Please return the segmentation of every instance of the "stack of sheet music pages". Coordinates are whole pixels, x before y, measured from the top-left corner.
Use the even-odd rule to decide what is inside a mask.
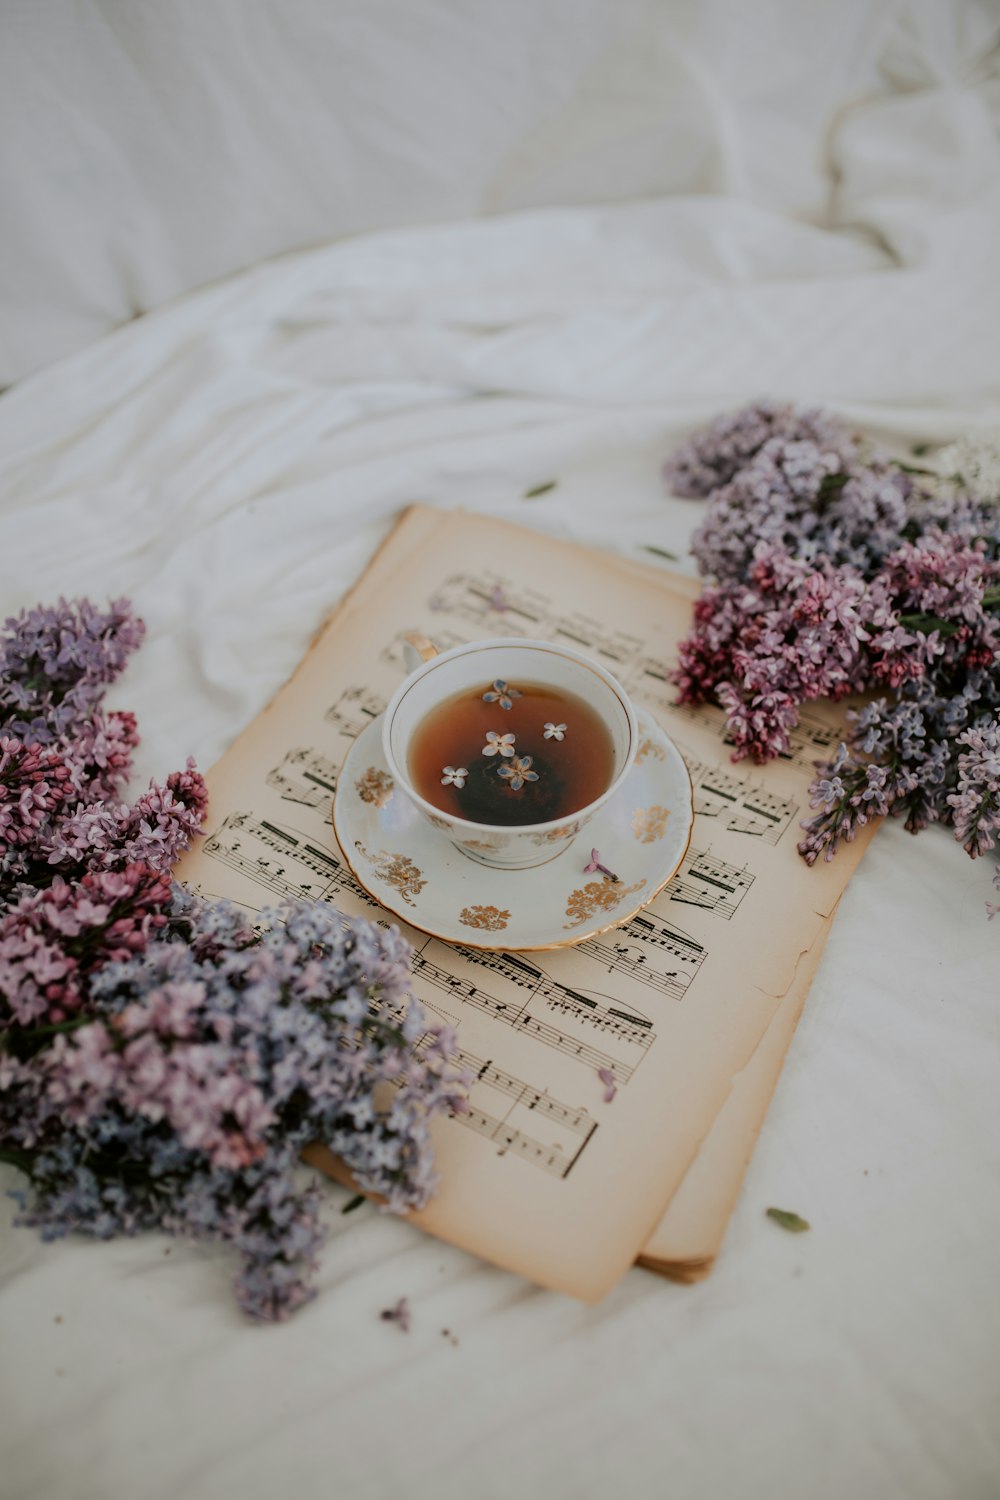
[[[418,630],[443,647],[490,636],[524,635],[572,644],[602,661],[672,737],[691,771],[696,815],[691,844],[679,873],[650,905],[617,929],[557,951],[518,955],[450,944],[402,924],[414,947],[414,989],[429,1010],[455,1024],[461,1058],[475,1061],[469,1111],[434,1125],[441,1187],[428,1208],[412,1217],[422,1228],[546,1286],[595,1302],[634,1261],[687,1281],[710,1270],[840,896],[867,843],[861,837],[831,862],[807,871],[795,850],[814,762],[841,737],[842,712],[821,704],[803,713],[788,754],[766,768],[731,763],[720,710],[676,708],[666,678],[699,588],[691,579],[554,540],[492,519],[416,506],[405,513],[364,576],[327,622],[295,675],[210,773],[209,834],[178,872],[194,888],[258,909],[290,895],[330,901],[346,913],[385,917],[346,867],[331,828],[331,799],[338,769],[356,736],[379,715],[401,679],[403,636]],[[338,1164],[318,1145],[309,1158],[337,1176]],[[598,1075],[615,1079],[613,1098]]]

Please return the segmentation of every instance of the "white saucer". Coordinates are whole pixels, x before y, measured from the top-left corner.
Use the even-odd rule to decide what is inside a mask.
[[[518,950],[549,949],[574,945],[626,922],[658,894],[678,870],[688,848],[694,816],[691,781],[680,753],[650,714],[638,712],[641,741],[637,759],[618,793],[594,816],[569,848],[534,869],[497,870],[474,861],[423,818],[405,794],[394,787],[382,751],[382,717],[369,724],[355,741],[338,776],[333,811],[334,829],[345,860],[362,886],[387,910],[415,928],[443,940],[475,948]],[[619,878],[584,871],[594,847],[600,852],[600,862]]]

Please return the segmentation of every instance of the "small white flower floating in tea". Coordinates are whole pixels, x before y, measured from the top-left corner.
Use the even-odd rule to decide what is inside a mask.
[[[503,757],[508,758],[515,755],[514,746],[516,737],[512,732],[501,736],[493,731],[487,731],[486,736],[487,743],[482,747],[482,755],[492,757],[498,754]]]
[[[513,705],[513,700],[522,696],[519,690],[511,687],[502,679],[495,679],[491,688],[482,695],[483,701],[490,703],[497,702],[502,710],[510,710]]]
[[[468,775],[468,769],[463,767],[457,768],[450,766],[444,766],[441,778],[441,785],[454,785],[457,789],[461,790]]]
[[[512,790],[516,791],[520,789],[525,782],[533,782],[539,779],[538,773],[531,769],[532,763],[532,756],[519,757],[515,756],[511,761],[498,767],[498,775],[508,781]]]
[[[564,739],[567,728],[565,723],[556,724],[551,722],[546,722],[544,726],[544,739],[548,740],[553,739],[560,741]]]

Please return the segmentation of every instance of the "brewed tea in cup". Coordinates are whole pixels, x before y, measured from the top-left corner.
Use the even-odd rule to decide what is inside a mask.
[[[580,696],[544,683],[524,682],[516,689],[499,679],[479,694],[474,687],[456,694],[429,711],[412,736],[407,762],[415,790],[441,811],[470,822],[502,826],[536,824],[570,817],[604,794],[614,775],[614,753],[611,736],[599,714]],[[511,694],[509,710],[499,707],[499,693]]]
[[[639,742],[635,713],[622,687],[601,665],[578,651],[541,641],[507,638],[462,645],[440,655],[423,642],[424,662],[400,686],[385,712],[383,746],[392,777],[424,816],[470,858],[499,868],[527,868],[547,861],[567,849],[586,822],[617,791],[634,760]]]

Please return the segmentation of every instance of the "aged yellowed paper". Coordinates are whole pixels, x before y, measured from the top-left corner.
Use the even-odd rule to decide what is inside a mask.
[[[677,1280],[695,1281],[709,1274],[720,1246],[747,1166],[822,953],[827,931],[822,931],[808,953],[801,957],[792,987],[782,1001],[756,1049],[733,1084],[733,1088],[662,1217],[638,1257],[639,1264]]]
[[[573,642],[606,664],[674,737],[691,770],[697,813],[693,843],[680,873],[654,904],[617,931],[571,949],[510,960],[449,945],[404,927],[414,946],[414,987],[426,1007],[457,1025],[461,1053],[480,1062],[467,1114],[438,1122],[434,1134],[442,1188],[414,1222],[514,1271],[591,1301],[603,1295],[647,1243],[795,982],[797,966],[823,932],[848,875],[842,862],[807,872],[793,851],[814,759],[838,739],[836,716],[806,712],[785,762],[750,771],[731,765],[719,711],[674,709],[665,672],[689,623],[691,590],[623,562],[495,520],[420,507],[407,512],[367,573],[320,634],[295,675],[210,773],[210,834],[182,865],[181,877],[208,894],[229,897],[253,911],[291,894],[332,901],[346,913],[377,914],[345,865],[331,833],[330,804],[339,767],[353,738],[379,714],[402,675],[401,637],[416,629],[444,646],[493,635],[521,635]],[[620,1087],[609,1104],[597,1072],[603,1063],[613,1069]]]

